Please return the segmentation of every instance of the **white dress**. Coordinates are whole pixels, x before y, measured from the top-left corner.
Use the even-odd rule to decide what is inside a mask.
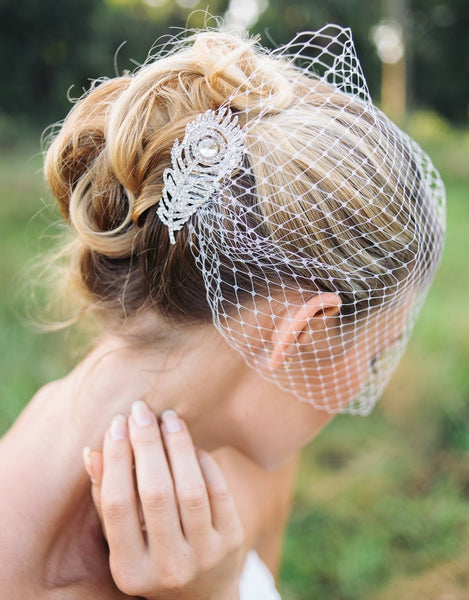
[[[277,590],[273,576],[265,564],[261,560],[255,551],[250,551],[247,555],[243,571],[240,580],[240,600],[282,600]]]

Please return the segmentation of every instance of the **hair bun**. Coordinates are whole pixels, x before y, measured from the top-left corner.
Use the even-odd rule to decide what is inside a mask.
[[[269,99],[268,111],[278,111],[290,105],[293,99],[293,91],[290,83],[279,68],[281,62],[276,63],[259,52],[255,52],[256,39],[242,38],[228,33],[212,32],[205,32],[196,36],[192,51],[194,56],[201,68],[207,84],[212,93],[215,106],[221,106],[230,98],[230,107],[241,111],[248,109],[255,115],[265,106],[265,99]]]

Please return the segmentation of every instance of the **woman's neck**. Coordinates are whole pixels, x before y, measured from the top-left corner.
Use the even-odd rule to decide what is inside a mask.
[[[248,369],[242,358],[228,346],[214,328],[202,327],[170,347],[151,347],[132,345],[119,338],[106,337],[96,347],[64,380],[70,417],[70,427],[81,440],[83,444],[100,448],[103,434],[115,414],[129,415],[132,402],[142,399],[148,403],[157,415],[171,407],[185,420],[191,431],[195,431],[199,436],[210,437],[210,427],[204,428],[205,418],[223,404],[223,400],[233,392]]]
[[[0,478],[10,492],[10,503],[3,521],[20,524],[28,533],[32,557],[44,556],[53,580],[60,580],[63,573],[72,580],[87,570],[85,564],[74,565],[77,544],[101,553],[99,546],[100,527],[91,503],[88,478],[83,468],[81,457],[83,447],[101,448],[104,434],[115,414],[129,414],[132,402],[139,399],[145,399],[157,414],[168,408],[173,408],[185,419],[198,445],[211,449],[221,444],[213,438],[213,415],[223,403],[223,398],[236,387],[246,366],[242,360],[238,360],[223,341],[218,348],[217,333],[201,330],[197,335],[193,334],[187,343],[166,350],[134,347],[117,338],[106,338],[66,377],[43,388],[31,402],[1,443],[2,464],[7,465]],[[12,544],[17,537],[18,531],[12,531]],[[204,354],[204,346],[211,355]]]

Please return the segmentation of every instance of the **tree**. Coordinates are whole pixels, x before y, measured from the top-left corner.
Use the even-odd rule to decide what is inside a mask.
[[[68,0],[64,2],[57,0],[2,0],[0,16],[0,71],[7,75],[8,84],[0,87],[0,110],[9,116],[18,115],[26,115],[31,118],[49,117],[53,111],[51,107],[55,102],[56,97],[64,96],[68,86],[81,75],[82,63],[80,48],[92,42],[91,18],[99,3],[94,0]]]
[[[406,0],[402,25],[405,33],[407,52],[407,83],[410,90],[411,106],[435,110],[454,122],[468,122],[469,80],[469,3],[465,0]],[[273,39],[276,45],[290,40],[296,32],[309,29],[316,29],[327,23],[335,23],[352,28],[356,48],[373,98],[379,100],[381,66],[371,38],[372,28],[389,15],[389,3],[385,0],[315,0],[297,0],[293,3],[282,0],[269,0],[269,4],[253,30],[263,35],[263,42],[269,44],[269,38]]]
[[[411,65],[411,80],[413,84],[414,101],[416,105],[434,110],[442,114],[454,122],[467,122],[468,116],[469,88],[469,3],[465,0],[411,0],[408,17],[413,58]]]
[[[143,62],[155,41],[163,34],[174,33],[185,26],[188,17],[192,10],[170,0],[158,6],[138,0],[68,0],[0,0],[0,68],[6,76],[7,84],[0,87],[0,116],[25,118],[43,126],[64,116],[70,108],[67,92],[73,97],[79,97],[90,84],[90,80],[104,76],[112,76],[125,69],[133,70],[136,62]],[[222,14],[227,8],[228,0],[212,0],[207,4],[201,0],[201,4],[213,14]],[[203,26],[205,18],[204,11],[192,14],[190,26]]]

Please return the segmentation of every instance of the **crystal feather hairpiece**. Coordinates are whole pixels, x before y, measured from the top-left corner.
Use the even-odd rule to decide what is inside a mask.
[[[218,192],[223,181],[230,173],[240,166],[245,150],[243,142],[243,132],[228,107],[218,111],[208,110],[186,126],[185,134],[181,144],[176,140],[171,151],[172,167],[165,170],[163,174],[164,186],[157,213],[161,221],[168,227],[171,244],[175,244],[175,232],[180,230],[192,215]]]
[[[220,109],[203,113],[187,125],[182,142],[174,141],[171,167],[164,172],[164,188],[157,211],[160,219],[168,226],[171,244],[176,243],[175,232],[187,226],[189,246],[202,276],[214,324],[226,341],[263,377],[295,397],[325,411],[366,415],[371,411],[399,362],[441,257],[445,227],[445,194],[442,180],[424,151],[373,105],[355,50],[350,30],[330,24],[316,32],[300,32],[285,46],[269,51],[219,32],[201,32],[210,42],[210,61],[218,75],[217,56],[229,71],[227,92]],[[303,317],[313,301],[327,296],[339,299],[329,319],[326,308],[309,321]],[[233,50],[234,62],[247,55],[247,61],[229,66],[225,55]],[[242,114],[242,129],[233,113]],[[301,332],[294,329],[300,320],[304,324]]]

